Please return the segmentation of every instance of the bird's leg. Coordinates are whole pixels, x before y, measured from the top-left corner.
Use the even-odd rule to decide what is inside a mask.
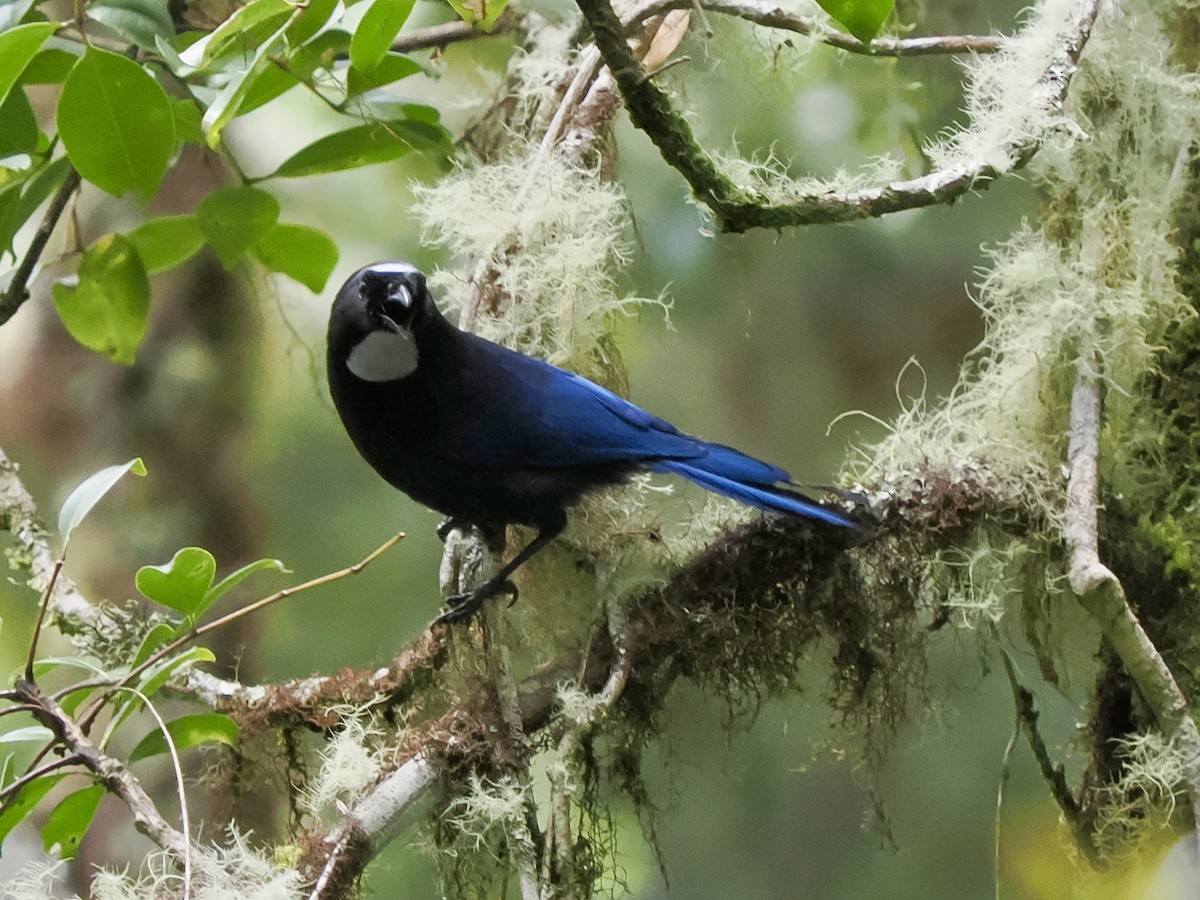
[[[542,528],[534,539],[497,573],[471,592],[451,596],[445,599],[449,608],[435,620],[435,624],[463,622],[473,617],[490,597],[505,593],[510,594],[516,599],[517,589],[509,579],[513,572],[559,535],[565,527],[566,521],[564,514],[562,521]]]

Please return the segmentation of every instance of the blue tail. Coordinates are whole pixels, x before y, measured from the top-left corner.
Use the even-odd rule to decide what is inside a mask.
[[[662,460],[653,466],[656,471],[678,474],[709,490],[762,510],[811,518],[842,527],[858,527],[852,520],[841,514],[816,503],[781,485],[790,485],[791,477],[785,470],[750,457],[732,448],[714,444],[705,444],[708,454],[698,458],[683,460]]]

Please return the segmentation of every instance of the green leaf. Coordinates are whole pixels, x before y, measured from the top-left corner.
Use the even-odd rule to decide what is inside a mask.
[[[245,70],[235,74],[217,96],[205,113],[202,123],[206,141],[211,148],[217,148],[225,127],[237,114],[259,79],[270,70],[272,64],[270,54],[275,51],[276,45],[283,46],[287,43],[283,36],[290,22],[285,21],[270,37],[259,45]],[[267,2],[267,0],[256,0],[256,2]]]
[[[330,30],[312,39],[307,45],[296,48],[282,58],[272,55],[240,102],[236,114],[241,116],[273,100],[294,87],[310,82],[317,69],[330,70],[339,56],[344,56],[349,46],[350,34],[340,30]]]
[[[189,45],[185,42],[195,36],[197,42],[207,36],[196,32],[186,32],[182,34],[176,34],[169,40],[156,35],[155,42],[155,48],[169,70],[182,78],[194,72],[195,66],[185,62],[181,57],[179,47],[186,49]]]
[[[172,101],[172,112],[177,140],[201,146],[205,145],[204,133],[201,124],[202,113],[200,107],[194,99],[177,99]]]
[[[199,57],[193,64],[200,68],[206,68],[226,51],[240,48],[248,54],[250,48],[248,32],[263,23],[290,15],[295,8],[286,0],[253,0],[239,9],[224,22],[205,40],[199,41],[181,55],[185,62],[190,62],[199,50]],[[275,41],[273,36],[268,43]]]
[[[19,177],[15,180],[0,187],[0,259],[6,253],[12,252],[12,244],[16,233],[24,222],[24,218],[18,218],[18,208],[20,204],[21,192],[25,180]]]
[[[215,560],[210,552],[201,547],[187,547],[178,551],[169,563],[161,566],[143,566],[136,572],[135,583],[138,591],[149,599],[179,612],[192,621],[203,611],[202,604],[215,576],[216,566]]]
[[[11,92],[0,107],[0,157],[23,153],[33,155],[36,151],[40,132],[35,115],[24,90],[17,88]]]
[[[34,5],[33,0],[0,0],[0,32],[8,31],[18,25]]]
[[[254,81],[250,88],[244,95],[236,111],[236,115],[243,115],[256,109],[277,98],[291,89],[303,83],[302,79],[280,64],[277,60],[271,59]]]
[[[177,631],[175,627],[166,622],[159,622],[151,628],[143,639],[133,661],[133,667],[140,665],[154,653],[176,635]]]
[[[168,39],[175,34],[175,28],[165,0],[95,0],[84,7],[87,17],[109,28],[119,36],[143,49],[156,51],[156,37]]]
[[[69,540],[71,533],[84,519],[99,500],[126,474],[130,472],[139,476],[146,476],[145,466],[140,457],[126,463],[107,467],[97,472],[82,482],[70,495],[64,503],[60,513],[58,527],[64,543]]]
[[[113,669],[106,669],[97,657],[90,655],[81,656],[51,657],[42,657],[35,661],[34,666],[35,676],[40,677],[60,667],[77,669],[103,679],[123,678],[128,670],[124,666]]]
[[[345,170],[397,159],[416,149],[427,149],[444,142],[444,132],[439,128],[407,120],[398,120],[389,122],[376,122],[358,126],[326,136],[303,148],[284,162],[270,177],[299,177]]]
[[[176,656],[165,659],[149,669],[142,676],[137,689],[146,696],[151,697],[179,670],[188,665],[199,662],[214,662],[216,658],[212,651],[205,647],[193,647]],[[134,698],[140,705],[140,698]]]
[[[329,23],[338,5],[339,0],[308,0],[304,9],[288,28],[287,37],[292,46],[299,46],[318,34],[325,25]]]
[[[11,252],[16,233],[41,205],[61,184],[70,170],[70,161],[65,157],[61,157],[45,166],[28,180],[19,197],[15,199],[11,208],[4,214],[0,214],[0,254]]]
[[[53,23],[31,23],[24,25],[20,25],[0,33],[0,104],[4,101],[28,65],[41,48],[46,39],[56,30],[57,25]]]
[[[194,647],[176,656],[171,656],[158,662],[141,675],[135,690],[147,698],[153,697],[170,679],[175,673],[187,665],[198,662],[215,662],[215,655],[206,647]],[[143,704],[142,697],[130,691],[122,691],[123,696],[127,698],[118,705],[99,743],[102,749],[107,746],[108,742],[123,723],[134,713],[141,709]]]
[[[20,84],[60,84],[64,82],[71,69],[79,59],[79,55],[57,47],[44,47],[32,60],[21,75]]]
[[[72,162],[83,177],[116,197],[134,189],[144,200],[152,196],[164,177],[175,143],[174,122],[170,100],[156,80],[132,60],[111,52],[90,48],[74,67],[65,82],[59,100],[57,116],[59,134]]]
[[[451,6],[465,23],[481,27],[485,31],[490,31],[507,6],[507,0],[448,0]]]
[[[61,859],[70,859],[74,856],[95,815],[100,802],[106,792],[103,786],[96,785],[73,792],[66,796],[52,811],[42,831],[44,848],[49,854],[57,845]]]
[[[350,47],[350,58],[352,67],[365,74],[371,73],[387,53],[414,6],[414,0],[373,0],[372,4],[363,17],[353,35]]]
[[[259,239],[254,248],[254,254],[267,269],[284,274],[305,286],[314,293],[321,293],[338,259],[338,249],[332,239],[323,232],[307,226],[294,224],[276,224]]]
[[[403,54],[397,53],[387,53],[369,73],[365,74],[356,68],[349,68],[347,76],[347,97],[352,98],[365,92],[400,80],[426,70],[421,64]]]
[[[868,43],[875,37],[894,7],[894,0],[818,0],[819,5],[836,20],[846,27],[853,36],[863,43]]]
[[[35,779],[22,787],[6,810],[0,814],[0,843],[2,843],[9,833],[23,821],[29,813],[33,811],[50,790],[58,784],[66,776],[62,774],[52,774]]]
[[[0,734],[0,744],[30,742],[46,743],[54,738],[54,734],[48,727],[37,725],[16,728]]]
[[[243,566],[220,581],[209,590],[205,598],[205,608],[210,606],[252,574],[268,569],[283,573],[290,572],[279,559],[263,558]]]
[[[126,236],[136,249],[148,275],[171,269],[193,256],[204,245],[204,237],[196,213],[150,219],[140,225]]]
[[[226,269],[231,269],[276,221],[279,214],[279,203],[272,195],[259,189],[248,187],[227,187],[217,189],[202,200],[197,211],[200,227]]]
[[[70,688],[59,695],[59,705],[66,715],[73,717],[81,704],[95,693],[102,686],[98,685],[81,684]]]
[[[304,45],[293,52],[293,61],[292,68],[295,72],[298,68],[296,57],[301,57],[303,66],[310,74],[318,68],[322,68],[332,71],[335,62],[343,61],[348,53],[352,35],[343,29],[331,28],[315,36]]]
[[[81,344],[123,365],[131,365],[146,330],[150,297],[150,289],[145,269],[132,242],[120,235],[107,235],[98,240],[84,252],[77,275],[52,285],[53,298],[60,317],[70,334]]]
[[[236,746],[239,736],[239,727],[230,717],[216,712],[183,716],[167,723],[166,727],[178,752],[205,743],[221,743],[232,747]],[[147,734],[135,747],[128,758],[132,762],[168,752],[168,745],[162,731],[156,728]]]

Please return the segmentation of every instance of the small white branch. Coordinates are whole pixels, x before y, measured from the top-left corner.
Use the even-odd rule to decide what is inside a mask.
[[[309,895],[310,900],[326,900],[342,896],[336,877],[344,857],[349,853],[364,853],[370,858],[409,827],[416,823],[436,797],[439,784],[439,772],[423,754],[418,754],[389,775],[352,809],[346,812],[322,840],[326,862]]]
[[[1100,561],[1098,549],[1098,467],[1101,408],[1100,384],[1091,360],[1081,360],[1071,399],[1068,458],[1069,472],[1064,533],[1070,551],[1069,582],[1082,604],[1095,618],[1152,711],[1165,736],[1175,744],[1181,754],[1196,823],[1200,823],[1200,735],[1186,699],[1165,662],[1139,622],[1116,575]]]

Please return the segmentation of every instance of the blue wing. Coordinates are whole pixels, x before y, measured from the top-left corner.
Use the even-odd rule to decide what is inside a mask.
[[[490,373],[489,384],[479,386],[475,396],[487,396],[486,408],[473,405],[468,420],[455,429],[455,445],[448,449],[461,460],[486,468],[545,469],[625,462],[657,471],[676,473],[710,490],[763,510],[803,516],[850,527],[852,521],[803,497],[793,486],[789,472],[723,445],[708,443],[680,432],[674,426],[583,377],[482,340],[474,348],[491,358],[473,371]]]
[[[675,427],[581,376],[486,341],[473,342],[472,350],[487,357],[462,367],[487,379],[467,388],[473,402],[448,433],[454,443],[447,449],[459,460],[485,468],[558,468],[621,462],[648,463],[663,459],[692,459],[703,455],[702,443],[678,431]]]

